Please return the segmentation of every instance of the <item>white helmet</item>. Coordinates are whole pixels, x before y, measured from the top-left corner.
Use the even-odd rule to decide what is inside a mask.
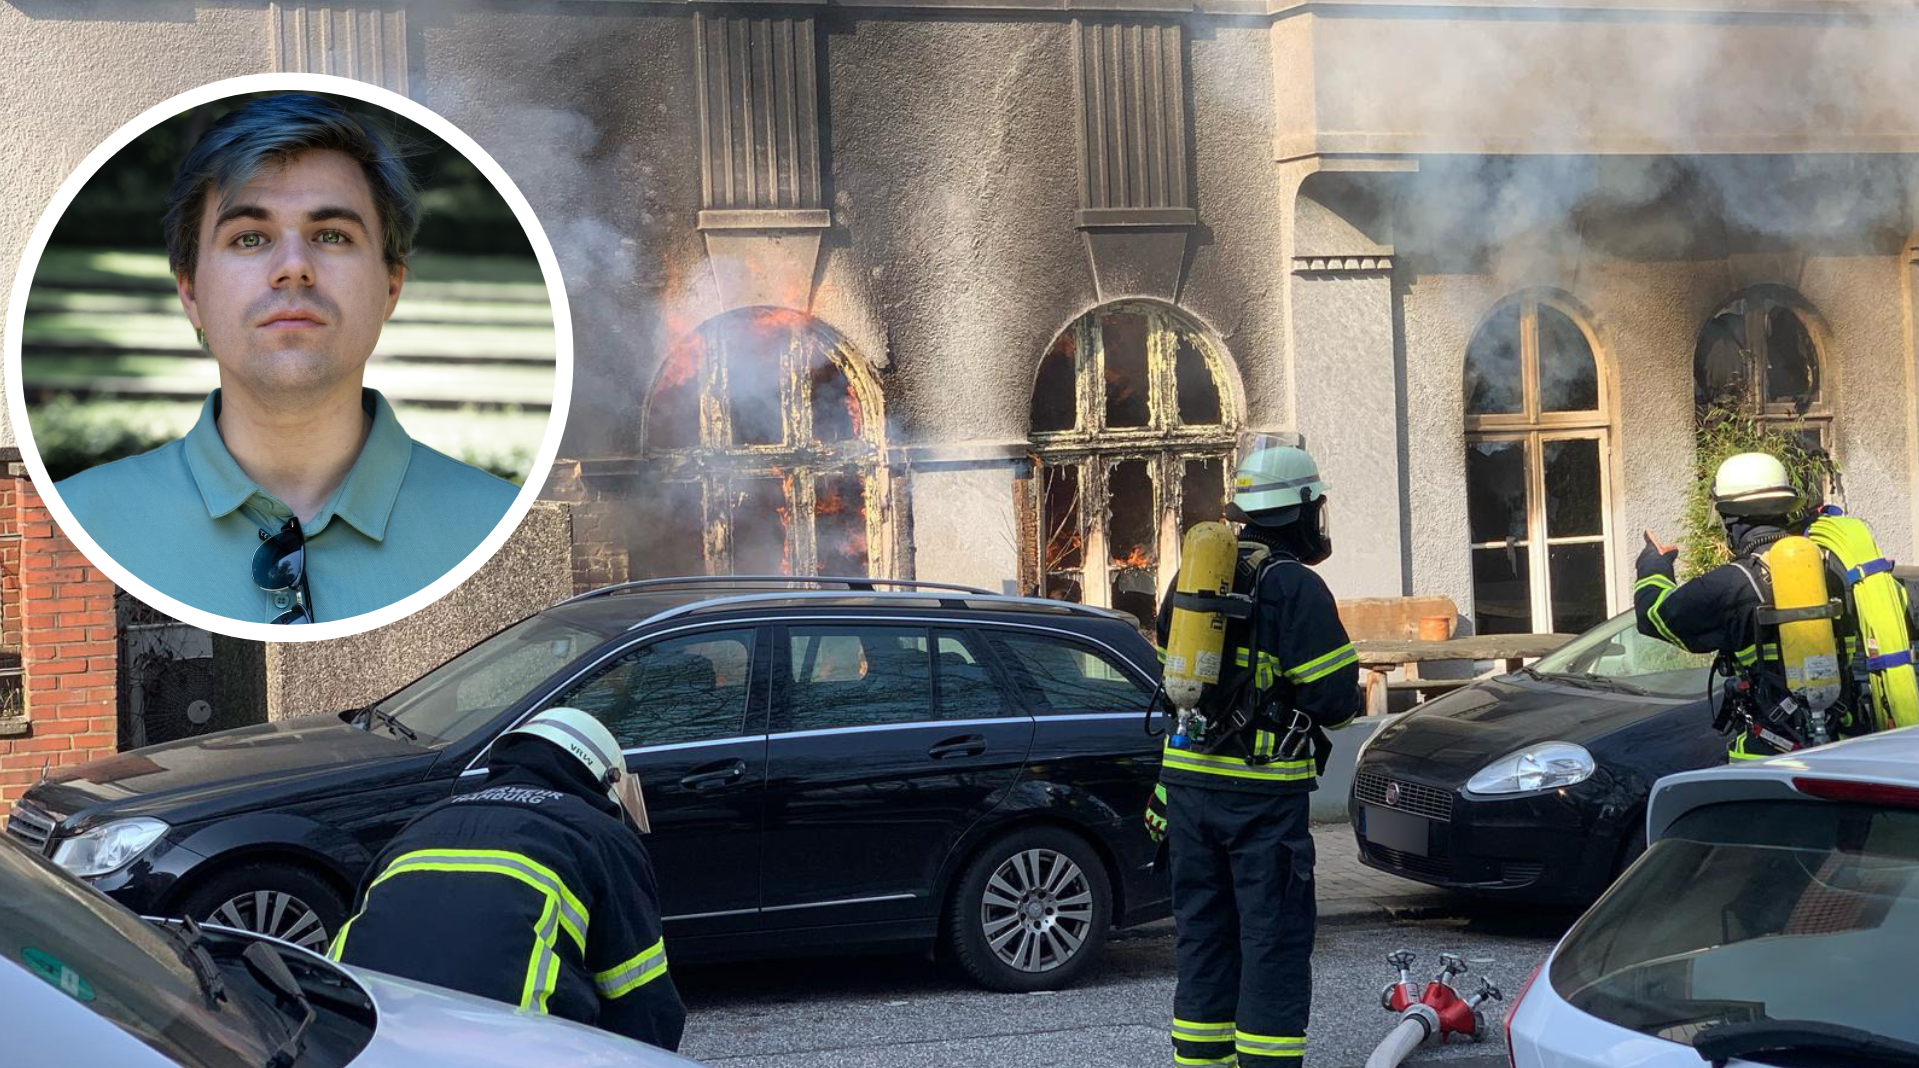
[[[1803,503],[1801,495],[1794,486],[1784,465],[1775,456],[1758,452],[1747,452],[1728,457],[1718,468],[1713,482],[1713,502],[1719,513],[1729,516],[1777,516],[1791,514]]]
[[[624,808],[643,832],[648,829],[644,804],[639,794],[637,780],[626,773],[624,755],[619,744],[608,728],[591,714],[576,708],[557,707],[541,711],[505,735],[528,735],[546,740],[574,757],[587,768],[594,780],[605,787],[608,798]]]
[[[1303,448],[1282,444],[1267,435],[1256,435],[1241,444],[1241,460],[1236,471],[1232,503],[1244,514],[1261,518],[1266,525],[1282,525],[1297,519],[1300,506],[1322,500],[1329,489],[1311,456]],[[1290,515],[1281,509],[1293,509]]]

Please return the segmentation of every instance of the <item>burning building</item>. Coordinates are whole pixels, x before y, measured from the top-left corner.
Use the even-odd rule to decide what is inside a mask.
[[[459,123],[507,167],[542,217],[568,277],[578,346],[570,425],[547,495],[569,508],[575,586],[686,572],[847,573],[960,581],[1148,612],[1172,576],[1180,530],[1220,511],[1239,430],[1292,434],[1315,451],[1332,483],[1338,553],[1324,570],[1341,596],[1449,594],[1480,630],[1575,630],[1625,606],[1641,528],[1674,535],[1689,487],[1697,410],[1710,401],[1789,426],[1838,457],[1848,502],[1899,556],[1912,547],[1919,439],[1912,304],[1919,107],[1902,87],[1919,24],[1904,4],[1784,0],[1386,2],[1382,0],[902,0],[824,4],[532,2],[170,4],[45,2],[0,7],[10,201],[4,228],[8,268],[41,204],[79,157],[161,93],[260,69],[319,71],[378,81]],[[112,61],[80,115],[64,87],[106,49]]]

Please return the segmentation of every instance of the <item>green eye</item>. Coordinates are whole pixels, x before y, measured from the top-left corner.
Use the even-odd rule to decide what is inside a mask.
[[[253,232],[249,232],[241,235],[236,239],[236,243],[243,248],[254,248],[259,246],[264,240],[263,235]]]
[[[347,237],[343,232],[336,230],[326,230],[317,235],[317,239],[324,243],[338,244],[347,242]]]

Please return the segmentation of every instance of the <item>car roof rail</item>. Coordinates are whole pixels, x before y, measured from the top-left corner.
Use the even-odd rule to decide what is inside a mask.
[[[1131,620],[1132,616],[1109,609],[1058,600],[974,591],[962,587],[955,591],[963,595],[932,597],[909,591],[766,591],[718,598],[675,606],[635,622],[629,629],[675,618],[775,602],[818,602],[827,605],[851,600],[906,603],[936,600],[946,607],[976,607],[992,610],[1041,611],[1053,614],[1068,614],[1091,618]]]
[[[647,590],[695,589],[705,586],[732,583],[761,583],[771,585],[809,586],[833,583],[846,585],[849,591],[876,592],[876,587],[898,587],[916,589],[933,589],[992,596],[991,592],[977,587],[938,582],[854,576],[730,575],[706,575],[656,578],[630,581],[602,587],[573,596],[556,603],[561,605],[581,602],[620,593]]]

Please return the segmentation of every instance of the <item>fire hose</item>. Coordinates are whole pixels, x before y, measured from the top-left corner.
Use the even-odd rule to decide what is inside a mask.
[[[1432,1038],[1443,1044],[1456,1034],[1477,1043],[1484,1040],[1488,1024],[1480,1008],[1486,1001],[1504,998],[1492,981],[1482,976],[1477,992],[1469,999],[1462,997],[1452,979],[1470,970],[1466,961],[1454,954],[1440,953],[1440,971],[1421,989],[1417,989],[1410,970],[1416,958],[1411,951],[1399,950],[1388,955],[1386,962],[1400,973],[1398,981],[1387,985],[1380,994],[1382,1008],[1399,1014],[1399,1022],[1368,1058],[1365,1068],[1396,1068],[1420,1046]]]

